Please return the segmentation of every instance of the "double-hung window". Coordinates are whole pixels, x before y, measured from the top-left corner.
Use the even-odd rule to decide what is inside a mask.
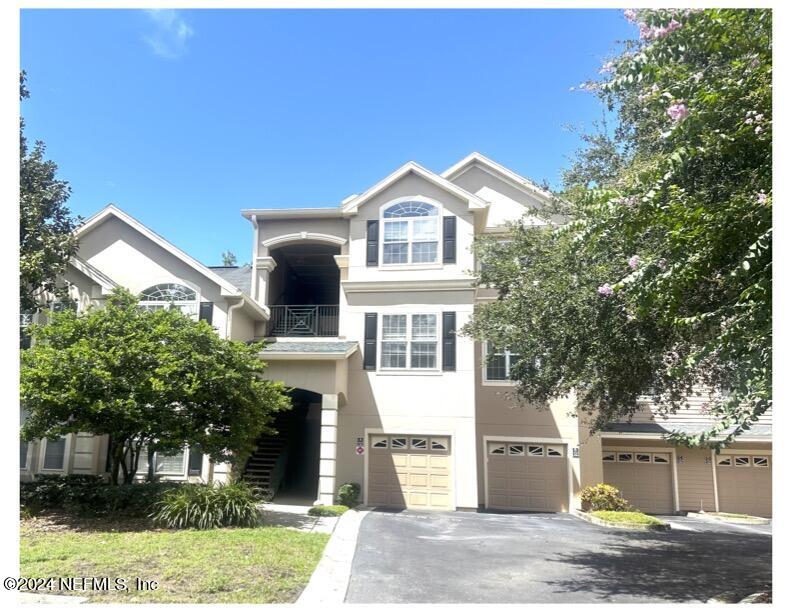
[[[504,349],[494,348],[487,342],[485,357],[486,361],[485,368],[485,381],[510,381],[512,369],[519,359],[519,354],[513,352],[509,349]]]
[[[381,350],[380,361],[382,369],[419,369],[430,370],[437,369],[438,338],[437,319],[437,314],[386,314],[382,316]]]
[[[402,201],[384,209],[382,222],[383,228],[382,259],[383,265],[433,264],[438,262],[438,248],[440,231],[439,222],[439,212],[436,206],[420,201]]]

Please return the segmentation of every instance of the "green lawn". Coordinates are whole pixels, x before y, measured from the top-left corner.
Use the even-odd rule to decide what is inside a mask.
[[[154,591],[135,591],[70,593],[89,597],[92,602],[159,603],[286,603],[294,601],[307,583],[329,538],[326,534],[305,533],[280,527],[234,528],[200,531],[172,531],[147,529],[135,531],[43,531],[25,527],[24,521],[21,530],[20,575],[27,577],[74,577],[109,576],[111,584],[115,578],[125,578],[130,586],[136,577],[145,580],[156,580],[160,586]]]
[[[611,511],[595,511],[590,513],[599,519],[611,522],[623,524],[661,525],[664,523],[656,518],[645,514],[641,512]]]

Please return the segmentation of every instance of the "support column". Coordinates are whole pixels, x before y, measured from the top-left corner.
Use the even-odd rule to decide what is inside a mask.
[[[338,394],[323,394],[321,405],[320,459],[317,504],[332,505],[336,494],[336,470],[338,398]]]

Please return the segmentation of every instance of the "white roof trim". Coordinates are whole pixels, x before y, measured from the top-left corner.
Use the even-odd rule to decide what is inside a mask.
[[[538,186],[531,181],[496,162],[477,152],[473,152],[443,172],[441,176],[447,180],[452,181],[473,166],[477,164],[484,169],[501,176],[517,188],[526,193],[534,196],[546,201],[552,200],[554,196],[546,190]]]
[[[488,203],[440,176],[411,161],[407,163],[360,195],[348,201],[341,209],[345,213],[352,214],[356,213],[359,207],[367,201],[386,189],[408,174],[413,173],[453,195],[468,203],[469,209],[484,209],[488,208]]]
[[[165,250],[221,287],[223,295],[236,296],[243,295],[239,289],[224,279],[171,243],[166,240],[132,217],[112,204],[107,206],[91,217],[75,230],[75,235],[78,237],[89,232],[108,217],[113,216],[125,223]]]
[[[243,209],[240,214],[246,218],[251,219],[255,216],[257,220],[267,219],[292,218],[342,218],[346,215],[337,207],[332,208],[289,208],[267,209]]]
[[[268,361],[283,360],[298,360],[302,361],[306,360],[319,361],[338,361],[347,359],[358,350],[358,346],[354,345],[345,351],[338,351],[318,353],[314,352],[278,351],[259,351],[259,357]]]
[[[76,256],[72,256],[69,261],[70,265],[96,283],[101,287],[103,295],[110,292],[119,285],[98,269]]]

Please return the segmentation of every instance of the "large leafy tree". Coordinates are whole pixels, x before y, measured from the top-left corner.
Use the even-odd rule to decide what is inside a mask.
[[[77,252],[77,243],[73,231],[77,223],[66,204],[70,194],[70,188],[67,182],[57,178],[57,164],[45,158],[45,144],[37,140],[31,149],[24,134],[25,123],[21,118],[20,125],[20,307],[22,311],[31,311],[41,306],[44,299],[53,296],[58,297],[63,289],[56,286],[56,280],[65,270],[70,257]],[[20,73],[20,100],[29,98],[25,74]]]
[[[770,10],[629,10],[624,15],[637,25],[640,37],[604,67],[605,77],[586,84],[618,117],[615,132],[594,137],[567,174],[566,189],[556,208],[567,214],[570,221],[561,227],[540,229],[519,223],[512,228],[510,242],[483,241],[476,247],[484,264],[482,281],[499,289],[500,299],[478,309],[467,332],[511,348],[522,356],[512,375],[517,381],[516,393],[527,401],[540,402],[574,391],[583,410],[589,412],[593,429],[636,412],[641,396],[650,394],[661,412],[676,412],[691,394],[707,388],[709,414],[716,425],[695,437],[677,432],[670,437],[677,443],[717,445],[730,442],[770,409],[772,400],[771,365],[772,118],[771,95],[772,24]]]
[[[239,462],[250,453],[259,434],[266,431],[274,413],[291,407],[282,383],[261,379],[265,365],[257,355],[258,346],[221,339],[205,321],[195,321],[174,309],[150,311],[139,309],[135,296],[118,288],[109,298],[106,306],[80,315],[72,311],[53,313],[47,325],[32,327],[35,344],[21,355],[21,402],[28,414],[22,429],[24,439],[51,438],[78,431],[112,436],[112,482],[119,483],[119,469],[125,482],[132,482],[144,449],[175,452],[187,445],[197,445],[215,461]]]

